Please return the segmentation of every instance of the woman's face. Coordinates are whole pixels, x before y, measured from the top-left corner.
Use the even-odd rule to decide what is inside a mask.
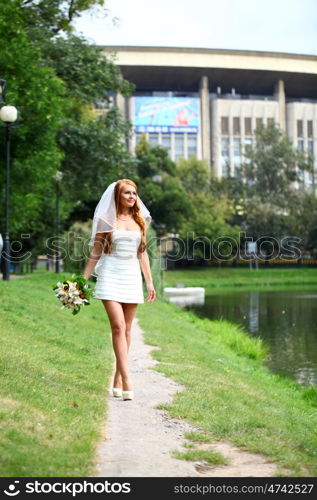
[[[124,208],[131,208],[135,205],[136,201],[137,195],[136,189],[131,185],[127,184],[124,184],[122,189],[120,198],[121,206]]]

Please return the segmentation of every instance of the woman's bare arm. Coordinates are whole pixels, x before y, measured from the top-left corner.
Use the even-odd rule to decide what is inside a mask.
[[[86,280],[89,278],[95,267],[99,259],[103,252],[106,233],[97,233],[95,239],[94,245],[91,251],[90,255],[86,264],[85,269],[83,275]]]
[[[148,302],[154,301],[156,297],[156,292],[154,288],[151,272],[149,259],[147,251],[145,250],[146,251],[142,252],[140,257],[139,258],[140,266],[143,273],[147,288],[149,294],[146,300]]]
[[[153,282],[151,274],[150,264],[148,254],[146,250],[143,252],[142,252],[140,257],[139,258],[140,265],[145,279],[146,283],[153,284]]]

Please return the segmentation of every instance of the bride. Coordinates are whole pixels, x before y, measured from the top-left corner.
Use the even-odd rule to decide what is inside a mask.
[[[122,179],[110,184],[102,196],[95,210],[90,245],[92,249],[83,274],[85,279],[89,278],[92,273],[97,279],[93,297],[101,300],[108,316],[111,327],[113,348],[116,358],[116,369],[113,382],[113,396],[129,400],[133,399],[133,391],[128,369],[128,352],[131,341],[131,329],[138,303],[144,303],[142,280],[142,270],[148,291],[146,302],[153,302],[157,296],[153,285],[148,254],[146,248],[146,232],[151,221],[151,215],[137,194],[136,184],[131,179]]]

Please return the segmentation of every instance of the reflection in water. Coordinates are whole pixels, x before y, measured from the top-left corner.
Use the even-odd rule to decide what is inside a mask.
[[[317,310],[316,305],[317,295],[316,291],[299,290],[239,291],[235,289],[216,294],[206,295],[204,304],[198,305],[184,306],[188,309],[195,311],[199,316],[214,319],[222,318],[232,322],[241,324],[249,333],[256,337],[261,337],[270,348],[270,356],[266,363],[273,371],[282,375],[290,376],[302,384],[317,384]]]
[[[182,296],[171,296],[169,297],[169,301],[174,304],[178,305],[182,307],[192,305],[203,305],[205,300],[205,296],[194,296],[190,295],[186,296]]]
[[[248,328],[251,333],[253,333],[258,332],[259,328],[259,292],[255,291],[249,293],[249,315]]]

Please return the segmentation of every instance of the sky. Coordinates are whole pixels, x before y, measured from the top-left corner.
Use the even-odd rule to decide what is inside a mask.
[[[317,0],[106,0],[107,16],[98,8],[81,16],[73,24],[77,32],[82,34],[92,43],[102,45],[186,47],[201,48],[214,48],[267,51],[317,55]]]

